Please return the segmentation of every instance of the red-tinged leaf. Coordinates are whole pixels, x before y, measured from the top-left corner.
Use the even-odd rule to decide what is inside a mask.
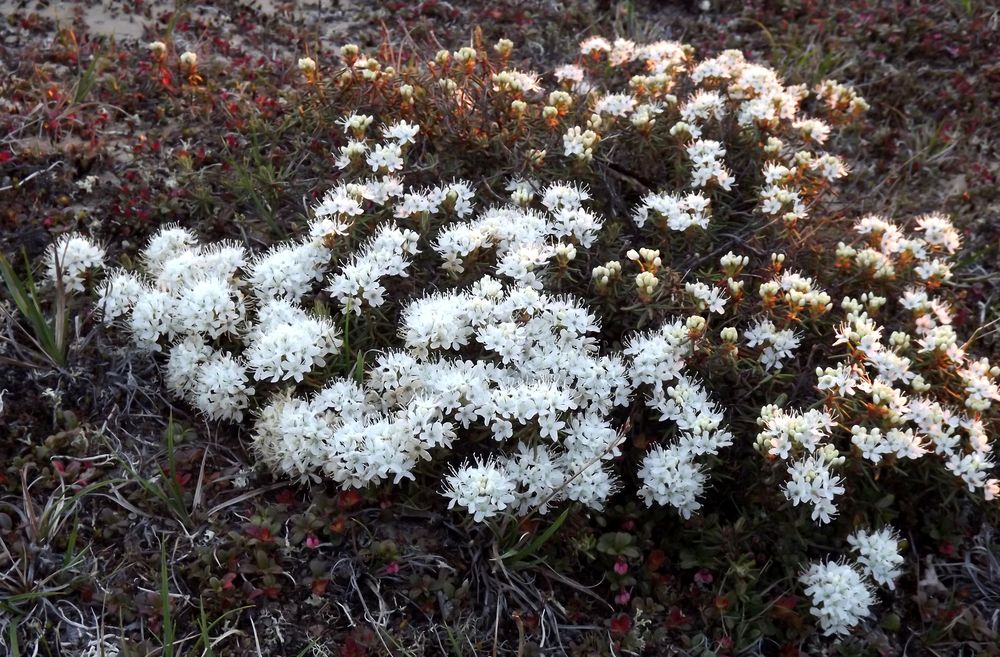
[[[617,615],[610,620],[610,629],[613,634],[623,635],[628,633],[632,626],[632,618],[627,614],[623,613]]]
[[[367,653],[367,647],[355,640],[353,636],[348,636],[345,640],[341,650],[341,657],[364,657]]]
[[[262,542],[269,543],[273,541],[273,537],[269,529],[265,527],[251,526],[246,529],[246,533],[250,536]]]
[[[654,549],[647,555],[646,562],[646,568],[651,571],[656,571],[666,563],[667,557],[664,551],[659,549]]]
[[[338,499],[338,507],[342,510],[347,510],[356,506],[362,502],[361,494],[357,490],[351,489],[340,492]]]
[[[689,619],[680,608],[672,606],[667,615],[666,623],[668,626],[673,628],[687,626]]]

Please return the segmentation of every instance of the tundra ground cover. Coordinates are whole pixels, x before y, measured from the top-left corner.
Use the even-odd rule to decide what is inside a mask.
[[[850,627],[873,606],[870,637],[836,644],[839,651],[891,650],[914,637],[929,646],[988,645],[990,579],[964,585],[944,557],[969,554],[967,573],[995,572],[979,550],[997,513],[967,494],[966,484],[992,494],[986,470],[965,457],[987,453],[991,367],[958,352],[990,356],[989,303],[991,276],[980,223],[960,221],[970,205],[990,212],[986,188],[946,205],[934,196],[915,201],[879,177],[865,144],[886,124],[885,109],[859,84],[868,112],[845,87],[817,86],[831,67],[820,54],[772,62],[794,88],[776,87],[767,70],[705,42],[690,50],[641,40],[662,21],[686,20],[692,31],[744,36],[715,16],[610,14],[607,23],[636,41],[567,40],[558,59],[580,69],[541,64],[519,49],[567,39],[512,8],[507,22],[538,36],[508,51],[504,31],[449,43],[444,56],[421,29],[469,17],[443,13],[429,20],[414,8],[410,32],[353,50],[300,42],[281,17],[235,48],[195,11],[165,18],[145,42],[97,56],[105,44],[62,30],[41,56],[57,62],[13,83],[9,169],[19,181],[10,234],[41,264],[47,245],[76,228],[97,243],[61,249],[66,304],[46,341],[9,323],[9,463],[9,641],[72,649],[283,654],[339,648],[342,652],[657,651],[674,644],[689,652],[810,651],[824,630]],[[346,454],[369,454],[371,436],[398,436],[397,415],[424,428],[419,446],[386,445],[401,463],[336,463]],[[896,182],[974,151],[968,138],[942,152],[909,138],[916,158],[890,170]],[[412,384],[460,375],[458,390],[480,390],[495,408],[467,398],[421,406]],[[546,395],[533,376],[556,394],[583,380],[570,355],[599,374],[569,402]],[[972,28],[989,17],[971,5],[960,18],[964,47],[985,47]],[[947,261],[963,240],[935,210],[955,213],[971,255],[952,272]],[[493,368],[472,380],[441,353],[450,350]],[[110,306],[132,313],[120,340],[100,326]],[[235,403],[198,372],[239,378]],[[510,437],[534,438],[484,458],[483,441]],[[903,584],[894,587],[898,538],[909,541]],[[843,129],[797,115],[802,90],[814,94],[807,107]],[[807,28],[792,20],[777,30],[789,49]],[[931,19],[896,11],[905,29],[929,29]],[[252,36],[260,14],[242,9],[233,20]],[[347,405],[360,412],[353,435],[325,416],[349,417]],[[136,352],[128,342],[137,335],[144,350],[170,352],[167,362]],[[422,456],[458,442],[458,461]],[[521,402],[499,411],[496,389]],[[808,7],[776,16],[808,22]],[[613,420],[575,412],[582,401]],[[285,39],[281,57],[256,54]],[[36,397],[15,383],[29,371]],[[289,358],[268,361],[279,341]],[[198,298],[189,311],[162,308]],[[160,380],[187,402],[175,406]],[[762,90],[778,104],[751,102]],[[254,362],[252,378],[233,363]],[[410,354],[376,352],[402,344]]]

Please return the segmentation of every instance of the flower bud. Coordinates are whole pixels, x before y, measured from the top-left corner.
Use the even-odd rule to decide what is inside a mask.
[[[686,326],[690,334],[699,335],[704,331],[706,325],[706,321],[702,316],[694,315],[687,318],[686,322]]]
[[[505,58],[509,57],[511,55],[513,48],[513,43],[510,39],[502,38],[494,45],[494,49],[500,57]]]
[[[346,44],[340,48],[340,55],[348,66],[351,66],[359,58],[360,50],[358,46],[354,44]]]

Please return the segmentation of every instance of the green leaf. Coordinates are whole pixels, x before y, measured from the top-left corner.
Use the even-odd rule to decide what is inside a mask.
[[[165,542],[161,542],[160,577],[160,590],[163,638],[162,639],[164,657],[173,657],[174,653],[174,634],[175,630],[170,602],[169,589],[169,578]]]
[[[539,535],[527,546],[519,550],[510,550],[500,557],[505,561],[509,559],[515,562],[521,561],[525,558],[533,554],[551,539],[567,519],[571,507],[566,507],[556,520]]]
[[[7,259],[0,253],[0,275],[10,297],[30,327],[29,337],[42,354],[59,367],[65,366],[66,348],[65,337],[68,333],[68,321],[65,311],[65,298],[60,281],[57,281],[57,318],[51,321],[46,318],[38,298],[38,294],[31,277],[27,254],[23,253],[28,272],[24,282],[20,279]]]
[[[601,552],[613,556],[623,555],[629,557],[636,558],[640,555],[638,551],[634,546],[635,539],[633,535],[625,532],[604,533],[599,539],[597,545],[597,549]]]
[[[8,626],[8,636],[9,638],[8,642],[10,646],[12,657],[20,657],[17,629],[17,622],[11,622]]]
[[[96,69],[101,56],[98,54],[93,56],[90,63],[77,83],[72,102],[75,104],[79,104],[86,98],[96,81]]]
[[[883,617],[881,624],[884,629],[891,632],[895,632],[899,630],[901,626],[901,619],[897,614],[891,613]]]

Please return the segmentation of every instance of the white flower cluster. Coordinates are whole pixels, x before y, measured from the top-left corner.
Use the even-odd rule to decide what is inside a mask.
[[[405,277],[412,256],[419,252],[417,247],[418,235],[413,230],[399,228],[394,224],[383,224],[375,235],[332,276],[327,290],[341,305],[343,309],[360,315],[365,307],[376,308],[384,304],[386,289],[382,280],[389,276]]]
[[[800,338],[792,328],[780,329],[770,319],[762,318],[743,332],[750,348],[761,347],[761,360],[766,370],[781,370],[785,361],[793,355],[793,351],[799,346]]]
[[[633,214],[633,219],[638,227],[642,227],[651,219],[656,226],[663,232],[670,230],[682,232],[694,226],[704,229],[708,227],[710,216],[710,200],[701,193],[693,192],[682,197],[676,194],[664,193],[650,193],[643,197],[641,205],[637,207]]]
[[[491,449],[492,457],[456,468],[446,480],[445,495],[480,521],[503,512],[525,512],[567,498],[599,509],[616,484],[608,465],[622,439],[606,418],[613,408],[628,402],[630,389],[624,362],[619,358],[594,356],[591,335],[598,329],[595,319],[572,298],[552,297],[518,284],[509,285],[486,275],[467,289],[417,298],[403,307],[400,331],[406,350],[382,352],[375,360],[362,387],[340,383],[309,400],[281,397],[265,410],[257,424],[254,441],[264,461],[277,470],[293,476],[324,474],[345,486],[359,487],[387,478],[413,477],[413,469],[436,448],[450,447],[458,432],[485,431],[501,445],[514,441],[517,450],[509,456]],[[482,354],[475,362],[448,355],[461,349],[465,354],[475,346]]]
[[[725,148],[720,142],[713,140],[696,140],[685,149],[693,167],[691,186],[697,188],[707,187],[710,183],[728,191],[732,189],[734,178],[724,164]]]
[[[60,281],[65,290],[72,292],[84,292],[86,279],[90,271],[102,267],[105,253],[103,248],[79,233],[70,233],[59,237],[48,249],[45,258],[47,269],[47,279],[54,284]]]
[[[892,279],[902,275],[910,275],[920,285],[933,289],[952,277],[950,258],[960,249],[961,240],[958,232],[947,218],[939,214],[932,214],[916,218],[914,228],[922,235],[909,235],[893,221],[877,215],[865,215],[855,223],[854,230],[868,242],[859,248],[841,244],[837,254],[847,263],[852,263],[859,270],[869,274],[876,279]]]
[[[926,281],[923,288],[912,287],[905,290],[898,304],[912,313],[913,325],[893,332],[884,343],[884,328],[871,315],[887,302],[881,296],[865,294],[861,299],[845,299],[846,320],[837,328],[834,344],[849,347],[849,359],[833,367],[817,368],[818,389],[835,399],[858,401],[880,425],[859,424],[852,427],[852,443],[863,458],[877,465],[887,458],[915,459],[932,452],[944,458],[945,467],[964,482],[970,491],[981,490],[986,499],[994,499],[1000,492],[1000,480],[988,476],[996,464],[983,422],[979,415],[1000,399],[1000,390],[995,382],[1000,370],[986,359],[970,360],[951,325],[952,315],[947,305],[931,296],[933,285]],[[926,379],[947,371],[962,383],[952,398],[964,396],[966,415],[925,394],[934,392]],[[921,225],[930,229],[934,246],[921,239],[915,250],[957,248],[957,235],[945,218],[921,218]],[[859,231],[881,244],[903,241],[901,234],[890,221],[868,216],[856,225]],[[913,371],[916,362],[922,362],[928,370]]]
[[[212,419],[241,420],[254,392],[253,382],[301,381],[312,371],[325,365],[328,357],[338,352],[341,342],[331,320],[313,314],[296,305],[320,277],[331,255],[319,241],[294,242],[273,248],[259,258],[249,259],[244,247],[224,242],[207,248],[198,244],[195,235],[186,229],[166,226],[153,236],[141,254],[146,269],[143,275],[117,270],[108,277],[99,290],[99,307],[106,322],[123,319],[137,347],[153,351],[167,350],[166,385]],[[234,351],[220,347],[226,343],[243,347]],[[251,305],[246,297],[248,291],[255,297]]]
[[[488,436],[498,445],[485,456],[455,467],[445,480],[445,496],[479,522],[504,513],[524,514],[568,499],[599,510],[619,484],[611,467],[623,438],[609,421],[613,410],[628,404],[637,385],[649,390],[649,406],[677,427],[677,438],[668,448],[654,447],[642,465],[643,497],[649,503],[672,504],[686,517],[698,508],[706,477],[694,459],[732,444],[721,411],[701,385],[682,373],[697,322],[674,320],[632,338],[624,354],[601,355],[597,348],[598,321],[576,298],[543,293],[545,268],[593,244],[604,221],[584,207],[590,193],[583,187],[555,182],[539,192],[540,209],[531,209],[534,187],[514,186],[518,204],[489,208],[468,221],[444,223],[433,242],[447,272],[465,272],[475,256],[490,272],[464,287],[417,296],[401,304],[398,331],[402,349],[380,352],[357,381],[335,377],[311,395],[296,394],[294,386],[308,380],[314,389],[343,343],[332,321],[301,306],[325,274],[337,244],[347,238],[357,217],[370,213],[394,216],[410,192],[390,178],[336,186],[318,205],[306,239],[278,245],[256,258],[232,243],[203,247],[189,230],[169,227],[157,232],[143,252],[144,275],[115,271],[100,291],[106,321],[123,319],[139,346],[168,352],[165,381],[170,389],[213,418],[239,421],[252,405],[255,390],[272,389],[270,399],[257,410],[253,442],[261,461],[277,472],[298,479],[328,478],[347,488],[414,477],[417,466],[467,435]],[[406,276],[420,239],[417,233],[386,220],[330,276],[327,290],[346,314],[386,303],[385,277]],[[471,194],[457,194],[451,199],[469,201]],[[708,290],[709,306],[720,301]]]
[[[564,155],[568,157],[573,156],[582,161],[590,161],[593,157],[593,150],[599,140],[599,136],[593,129],[584,129],[578,126],[572,126],[563,136]]]
[[[634,74],[628,82],[635,94],[605,93],[594,101],[593,111],[598,115],[625,116],[632,112],[631,123],[643,134],[648,134],[653,122],[651,117],[660,113],[663,104],[677,106],[680,119],[669,128],[669,134],[686,142],[685,151],[691,164],[691,187],[699,188],[714,185],[729,192],[737,182],[725,164],[726,147],[719,141],[702,137],[727,117],[733,116],[740,127],[757,129],[764,137],[766,159],[761,172],[765,182],[759,192],[761,212],[791,225],[807,216],[807,205],[827,184],[845,176],[848,170],[839,157],[816,150],[827,141],[831,127],[823,120],[799,114],[801,101],[809,94],[804,86],[785,86],[771,68],[747,62],[739,51],[728,50],[689,69],[689,55],[680,44],[665,42],[619,51],[614,45],[590,39],[580,44],[585,66],[561,67],[556,77],[582,95],[596,84],[586,77],[586,60],[606,57],[613,68],[624,68],[635,60],[645,62],[647,73]],[[835,116],[856,116],[868,107],[861,98],[845,87],[825,80],[815,91]],[[589,129],[571,126],[565,136],[566,155],[589,160],[602,134],[591,119]],[[685,75],[694,86],[687,98],[680,100],[671,93]]]
[[[756,448],[769,458],[786,460],[788,479],[783,488],[784,495],[793,505],[808,504],[812,506],[812,518],[822,524],[829,523],[836,513],[835,498],[844,492],[843,479],[832,470],[844,462],[844,457],[840,456],[835,446],[826,442],[835,423],[831,414],[817,410],[803,412],[787,411],[773,405],[762,407],[758,423],[762,428],[756,439]]]
[[[904,559],[899,553],[899,537],[893,528],[887,527],[878,531],[860,530],[848,536],[848,542],[857,556],[858,563],[866,575],[880,585],[886,586],[892,591],[895,587],[895,580],[899,577]]]
[[[848,536],[848,543],[857,555],[856,564],[830,562],[812,563],[800,579],[812,601],[811,613],[817,618],[825,635],[846,635],[860,622],[871,615],[870,608],[875,601],[871,585],[865,578],[893,590],[904,558],[899,554],[899,539],[895,530],[889,526],[878,531],[860,530]]]
[[[344,132],[353,136],[348,143],[340,148],[335,165],[342,170],[361,165],[362,161],[376,174],[388,175],[401,170],[405,163],[404,158],[407,148],[415,142],[415,138],[419,131],[419,125],[400,121],[393,124],[382,126],[381,131],[384,142],[370,145],[366,137],[367,130],[374,120],[372,116],[355,113],[344,117],[339,122],[344,126]]]
[[[870,615],[870,608],[874,601],[873,592],[856,568],[850,565],[834,562],[812,563],[800,579],[812,601],[811,613],[816,617],[824,634],[828,636],[846,634],[861,621]]]
[[[675,320],[664,324],[660,329],[637,334],[627,344],[624,352],[631,360],[629,375],[634,387],[645,386],[651,390],[646,406],[659,412],[661,420],[675,422],[678,433],[677,441],[666,447],[656,445],[645,457],[638,474],[642,483],[638,494],[649,506],[654,503],[674,506],[686,519],[701,506],[699,498],[703,492],[706,476],[695,458],[707,454],[716,455],[721,448],[731,445],[734,436],[722,427],[723,414],[701,384],[683,374],[685,359],[694,352],[688,321]]]
[[[758,292],[767,307],[774,307],[778,304],[784,305],[790,317],[796,317],[807,312],[817,316],[825,313],[832,308],[832,299],[824,290],[818,288],[811,277],[805,276],[795,271],[785,270],[774,279],[760,284]]]
[[[845,480],[833,471],[847,459],[828,439],[836,417],[848,424],[853,456],[876,466],[936,454],[950,472],[961,479],[970,492],[979,490],[988,501],[1000,496],[1000,480],[989,476],[996,463],[982,416],[1000,396],[996,381],[1000,371],[986,359],[971,360],[959,343],[948,305],[931,296],[936,283],[913,271],[918,286],[908,287],[897,302],[900,308],[911,311],[912,322],[886,336],[887,330],[874,318],[890,300],[870,292],[842,300],[845,319],[835,330],[833,346],[847,348],[847,357],[830,366],[816,368],[816,389],[826,395],[826,410],[811,410],[803,413],[766,406],[760,412],[757,449],[769,458],[787,461],[788,480],[782,491],[793,504],[811,504],[813,520],[827,524],[836,513],[835,498],[844,492]],[[867,271],[874,278],[901,275],[914,269],[914,263],[936,252],[946,259],[959,245],[958,235],[946,218],[929,214],[916,222],[925,237],[907,238],[895,224],[881,217],[867,216],[858,221],[854,228],[868,240],[867,250],[878,255],[880,265]],[[786,272],[780,279],[760,287],[765,304],[774,305],[782,296],[792,312],[812,308],[825,313],[831,306],[827,294],[814,290],[810,279]],[[746,331],[749,343],[767,344],[776,330],[769,319]],[[940,398],[927,379],[948,376],[956,383]],[[837,259],[850,261],[860,252],[841,243]],[[964,412],[948,406],[954,399],[964,400]],[[885,578],[872,574],[880,584]]]
[[[443,268],[454,274],[465,272],[467,262],[488,252],[498,253],[497,272],[522,284],[538,289],[542,289],[542,281],[538,274],[558,255],[570,259],[575,256],[575,247],[590,248],[605,221],[582,206],[583,202],[589,198],[589,193],[585,188],[555,182],[544,191],[542,202],[548,212],[510,205],[492,208],[468,222],[450,224],[440,231],[433,248],[444,260]]]

